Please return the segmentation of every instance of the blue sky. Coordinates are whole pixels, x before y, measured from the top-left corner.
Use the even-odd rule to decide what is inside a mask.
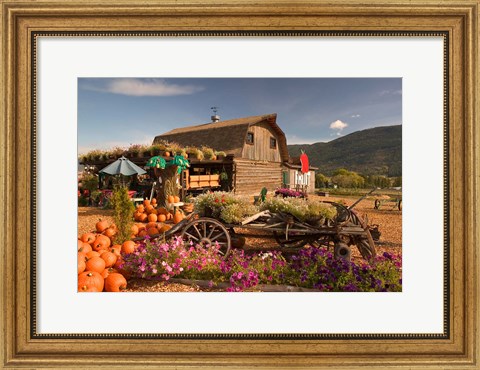
[[[286,134],[288,144],[306,144],[329,141],[352,132],[373,127],[402,124],[402,82],[400,78],[154,78],[78,78],[78,149],[81,154],[93,149],[109,149],[117,146],[127,147],[131,144],[151,144],[155,136],[176,128],[210,122],[211,107],[217,106],[221,120],[264,114],[277,113],[277,122]]]

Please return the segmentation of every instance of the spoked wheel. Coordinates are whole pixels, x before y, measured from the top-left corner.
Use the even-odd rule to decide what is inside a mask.
[[[189,223],[183,230],[181,234],[181,237],[188,241],[192,241],[197,244],[204,246],[212,245],[218,242],[219,246],[219,253],[225,258],[230,251],[231,245],[231,239],[228,231],[221,222],[210,218],[200,218]]]
[[[376,256],[376,252],[375,245],[373,239],[369,230],[366,230],[366,235],[364,236],[358,237],[356,240],[356,245],[360,253],[364,259],[368,261],[369,260]]]

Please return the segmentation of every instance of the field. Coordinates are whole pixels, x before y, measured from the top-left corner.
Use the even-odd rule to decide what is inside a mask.
[[[357,204],[355,208],[361,216],[367,216],[369,225],[377,224],[381,233],[380,239],[376,244],[377,255],[387,252],[401,255],[402,251],[402,212],[393,208],[393,204],[387,203],[377,210],[374,207],[375,197],[368,197]],[[112,211],[93,207],[79,207],[78,212],[78,235],[91,231],[99,218],[112,222]],[[127,291],[154,291],[158,292],[167,291],[173,292],[192,291],[200,291],[199,287],[194,287],[180,284],[157,282],[151,282],[140,280],[130,280]],[[269,249],[279,247],[272,238],[265,237],[252,230],[237,230],[248,235],[244,248],[246,251],[251,250],[256,250]],[[312,198],[330,201],[342,201],[349,205],[353,204],[359,197],[357,196],[331,196],[327,197],[311,196]],[[361,258],[357,250],[354,247],[352,255],[354,260]]]

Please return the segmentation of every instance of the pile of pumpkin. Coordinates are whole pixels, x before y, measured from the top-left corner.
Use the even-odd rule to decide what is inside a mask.
[[[78,240],[78,292],[118,292],[126,289],[128,276],[126,272],[121,269],[122,259],[122,254],[129,254],[135,251],[136,245],[134,241],[125,241],[122,245],[113,243],[117,229],[114,224],[108,225],[108,221],[100,220],[95,224],[96,232],[91,232],[81,235]]]
[[[183,211],[177,208],[173,211],[169,211],[164,207],[158,207],[156,199],[154,198],[151,200],[145,199],[142,204],[137,205],[133,216],[135,221],[137,222],[132,228],[132,237],[142,237],[148,235],[150,236],[163,233],[172,228],[171,223],[176,224],[182,221],[186,217]],[[171,204],[179,203],[179,197],[175,196],[169,196],[166,201]]]

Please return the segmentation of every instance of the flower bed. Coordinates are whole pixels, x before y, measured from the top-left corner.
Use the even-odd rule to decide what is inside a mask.
[[[296,191],[292,189],[286,188],[280,188],[276,190],[275,191],[275,196],[287,197],[300,198],[305,198],[307,197],[305,193],[300,191]]]
[[[233,250],[225,260],[218,252],[219,248],[217,244],[206,247],[185,242],[180,238],[175,238],[169,242],[152,241],[147,238],[144,242],[140,243],[132,253],[124,255],[121,269],[128,272],[130,277],[157,280],[183,279],[208,281],[210,287],[227,284],[226,291],[246,291],[257,290],[265,284],[272,285],[280,285],[334,292],[349,292],[402,291],[401,270],[401,259],[397,256],[387,253],[375,258],[370,264],[363,263],[357,264],[340,259],[335,259],[332,253],[326,248],[306,248],[287,259],[281,252],[264,252],[248,256],[243,250]]]

